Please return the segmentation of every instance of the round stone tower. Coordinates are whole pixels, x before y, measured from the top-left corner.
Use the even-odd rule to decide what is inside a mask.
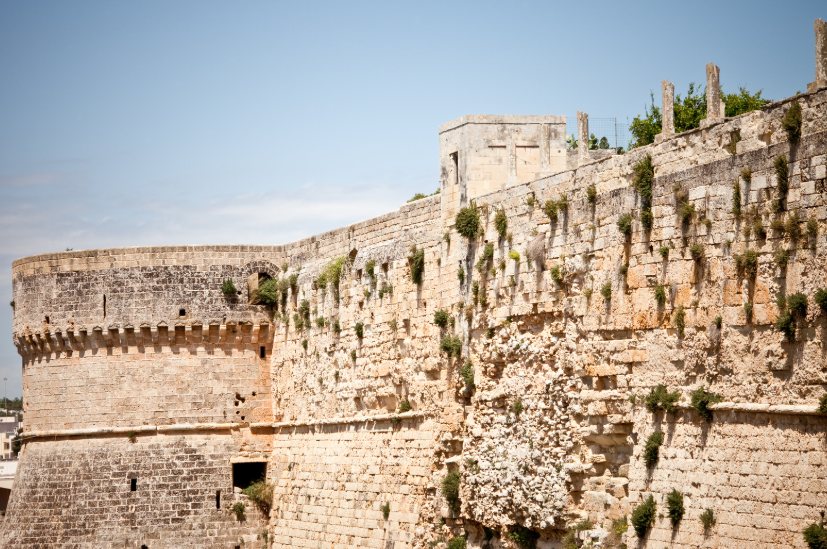
[[[261,532],[266,522],[264,513],[248,504],[242,517],[232,511],[240,488],[266,473],[267,448],[273,438],[270,431],[255,428],[257,423],[272,423],[269,365],[274,331],[265,306],[248,304],[248,279],[277,275],[278,246],[202,246],[129,248],[48,254],[20,259],[13,264],[14,339],[23,360],[24,439],[20,467],[2,535],[3,547],[50,546],[107,540],[107,547],[233,547]],[[230,293],[227,279],[239,290]]]

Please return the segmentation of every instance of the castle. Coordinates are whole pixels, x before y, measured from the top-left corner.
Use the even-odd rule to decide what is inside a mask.
[[[827,383],[827,317],[815,297],[827,284],[827,25],[818,19],[816,27],[816,79],[805,92],[729,119],[717,98],[718,67],[707,66],[708,113],[700,128],[674,134],[671,83],[663,82],[663,131],[654,143],[625,153],[566,148],[565,116],[467,116],[439,127],[441,192],[379,217],[284,245],[147,247],[65,252],[21,258],[13,263],[14,341],[22,357],[25,424],[20,464],[0,536],[1,547],[145,548],[354,547],[570,547],[572,543],[608,547],[807,547],[801,532],[827,511],[827,417],[817,410]],[[263,477],[273,500],[254,495],[248,488]],[[587,115],[578,114],[580,144],[588,143]]]

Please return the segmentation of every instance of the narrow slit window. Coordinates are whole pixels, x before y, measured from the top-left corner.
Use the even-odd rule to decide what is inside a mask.
[[[265,346],[261,346],[260,349],[260,358],[264,359],[266,356],[266,351]]]
[[[137,480],[136,478],[132,478],[130,482],[131,491],[133,492],[137,491]]]
[[[103,317],[106,318],[107,314],[106,307],[107,303],[106,302],[106,295],[104,295],[103,298]]]
[[[215,496],[216,509],[220,509],[221,490],[217,490]]]

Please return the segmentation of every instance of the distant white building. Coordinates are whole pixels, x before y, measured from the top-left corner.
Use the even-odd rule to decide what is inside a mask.
[[[13,460],[4,460],[0,461],[0,511],[4,511],[6,510],[18,464],[18,459]]]

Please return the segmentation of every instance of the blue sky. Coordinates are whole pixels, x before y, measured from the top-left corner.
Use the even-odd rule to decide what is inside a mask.
[[[11,261],[23,256],[60,250],[162,244],[283,243],[392,210],[417,192],[433,192],[438,186],[438,125],[466,114],[558,114],[571,116],[580,109],[595,117],[633,118],[667,77],[684,93],[690,81],[704,82],[706,62],[719,64],[725,92],[743,85],[776,100],[801,91],[814,79],[813,19],[827,17],[827,8],[819,2],[563,2],[153,2],[39,2],[0,2],[0,302],[0,377],[9,377],[8,396],[21,395],[21,364],[11,339]]]

